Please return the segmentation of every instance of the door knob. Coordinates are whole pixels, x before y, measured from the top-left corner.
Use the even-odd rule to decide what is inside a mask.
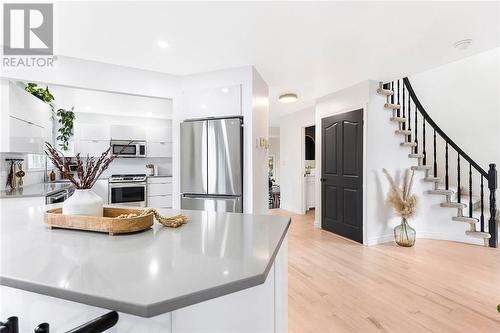
[[[321,183],[322,182],[326,181],[326,178],[320,178]]]

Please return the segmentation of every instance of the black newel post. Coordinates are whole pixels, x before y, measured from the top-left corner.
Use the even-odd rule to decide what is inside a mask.
[[[489,201],[490,208],[489,231],[491,236],[489,240],[489,246],[497,248],[498,244],[498,231],[496,223],[496,214],[497,210],[496,203],[497,176],[496,164],[490,164],[488,174],[488,187],[490,191]]]

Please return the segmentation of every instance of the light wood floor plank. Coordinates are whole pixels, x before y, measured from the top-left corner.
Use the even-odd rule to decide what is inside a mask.
[[[500,301],[500,250],[454,242],[418,239],[413,248],[401,248],[392,243],[366,247],[317,228],[313,227],[314,211],[302,216],[279,210],[271,210],[273,214],[293,217],[289,235],[289,332],[297,333],[312,332],[435,332],[500,333],[500,315],[495,308]]]

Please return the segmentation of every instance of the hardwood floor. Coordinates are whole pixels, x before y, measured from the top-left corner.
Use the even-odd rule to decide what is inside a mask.
[[[289,332],[472,332],[500,332],[500,313],[495,309],[500,300],[500,250],[453,242],[418,239],[414,248],[402,248],[390,243],[368,247],[363,246],[317,228],[313,226],[313,212],[306,215],[295,215],[279,209],[271,211],[274,215],[293,216],[289,234]]]

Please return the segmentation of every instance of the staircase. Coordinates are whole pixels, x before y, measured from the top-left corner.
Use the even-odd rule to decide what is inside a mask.
[[[496,206],[497,173],[495,164],[490,164],[487,172],[473,160],[439,128],[426,111],[418,99],[407,77],[403,79],[386,83],[380,82],[377,93],[387,98],[384,108],[391,112],[390,119],[397,127],[394,133],[402,138],[401,146],[411,148],[408,158],[416,160],[416,165],[410,167],[416,171],[421,171],[425,173],[424,181],[434,183],[434,189],[426,192],[429,195],[443,196],[444,201],[439,205],[443,208],[456,209],[457,215],[452,217],[453,221],[468,224],[467,236],[482,239],[485,246],[498,247],[497,211]],[[438,165],[439,150],[438,142],[444,149],[444,165]],[[456,171],[456,176],[450,176],[451,157]],[[489,217],[486,221],[485,211],[489,211]],[[489,191],[488,199],[485,198],[485,191]]]

